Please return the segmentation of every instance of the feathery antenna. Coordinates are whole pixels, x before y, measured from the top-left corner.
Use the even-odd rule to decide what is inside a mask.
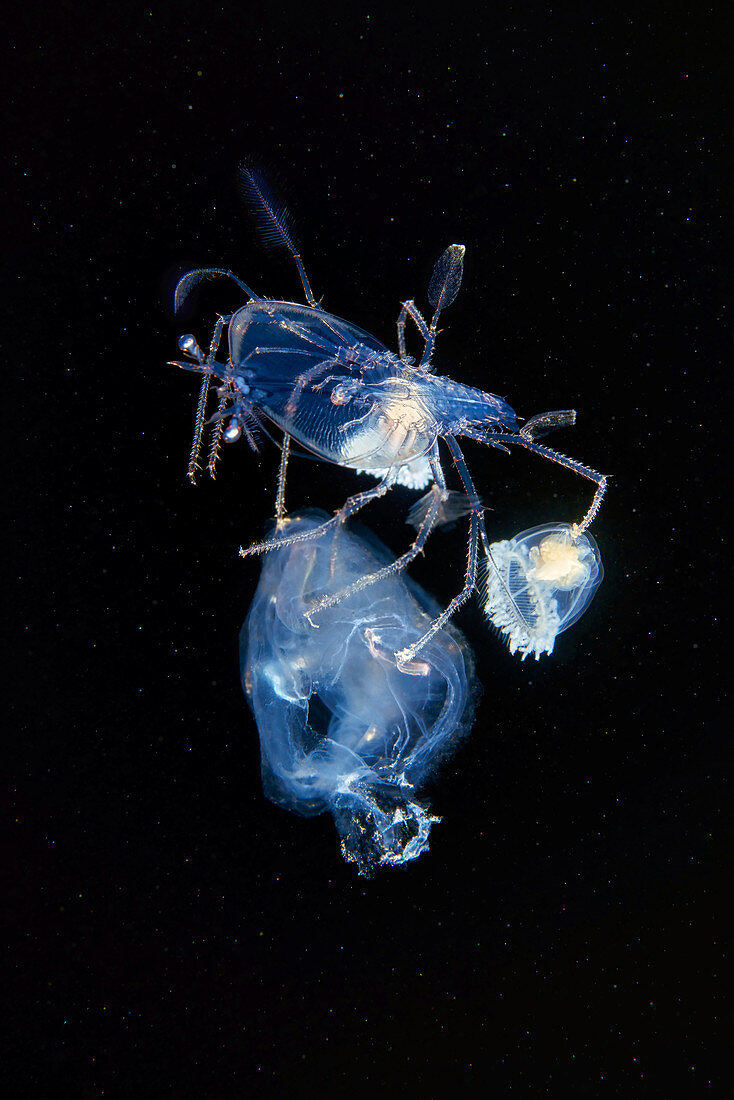
[[[240,166],[240,178],[243,193],[251,208],[264,245],[268,248],[285,248],[290,252],[297,266],[308,304],[315,308],[320,308],[314,296],[301,258],[293,231],[291,216],[284,202],[276,195],[262,170],[245,161]]]
[[[293,232],[291,216],[284,202],[276,196],[264,173],[260,169],[244,162],[240,167],[240,177],[243,194],[250,205],[264,244],[269,248],[284,247],[294,255],[298,255],[298,249]]]

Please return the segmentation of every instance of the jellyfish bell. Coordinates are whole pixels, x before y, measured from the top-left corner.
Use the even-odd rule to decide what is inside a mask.
[[[603,567],[598,547],[592,535],[572,525],[557,523],[548,523],[519,533],[512,539],[491,544],[481,587],[481,595],[485,613],[494,626],[506,636],[511,654],[519,653],[522,660],[531,654],[538,660],[544,654],[552,654],[557,636],[575,623],[586,611],[603,577]]]

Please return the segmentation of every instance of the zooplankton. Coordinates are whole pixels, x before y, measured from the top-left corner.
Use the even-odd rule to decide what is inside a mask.
[[[306,613],[318,623],[318,612],[405,568],[423,548],[434,527],[469,514],[468,560],[462,589],[419,638],[394,654],[399,665],[405,668],[477,587],[480,538],[484,562],[483,602],[489,616],[523,654],[551,652],[555,634],[565,628],[559,615],[557,630],[548,637],[547,624],[556,620],[550,603],[540,614],[545,635],[537,639],[537,608],[529,615],[499,567],[487,536],[481,503],[457,440],[460,436],[504,450],[516,445],[553,461],[596,483],[596,489],[588,510],[579,523],[549,526],[563,528],[566,553],[586,560],[591,543],[583,534],[599,510],[606,488],[606,476],[537,442],[551,430],[575,423],[574,410],[541,413],[519,427],[514,411],[502,398],[433,373],[432,362],[439,316],[456,298],[462,281],[464,245],[450,244],[436,263],[427,293],[434,314],[428,324],[412,300],[403,303],[397,319],[397,356],[368,332],[323,310],[313,295],[285,210],[258,169],[243,167],[242,180],[267,242],[287,248],[297,265],[307,305],[260,297],[231,271],[215,267],[187,272],[175,290],[176,310],[199,281],[221,276],[233,280],[249,298],[235,314],[218,316],[206,355],[192,334],[181,336],[178,346],[189,359],[173,364],[203,374],[188,473],[194,481],[199,463],[212,378],[217,381],[218,407],[215,414],[207,468],[213,476],[222,439],[232,443],[244,435],[254,447],[253,426],[267,422],[283,432],[276,501],[276,535],[241,552],[246,556],[321,537],[397,484],[428,491],[408,515],[418,532],[410,548],[393,562],[351,582],[347,588],[315,600]],[[331,518],[318,525],[289,533],[285,504],[285,480],[292,439],[319,459],[376,476],[377,485],[351,496]],[[439,441],[444,440],[465,492],[448,491],[439,453]],[[418,363],[406,354],[405,325],[410,318],[425,343]],[[593,595],[587,571],[570,569],[584,592],[575,603],[577,619]],[[226,326],[230,353],[225,363],[216,359]],[[533,591],[552,601],[558,589],[535,585]]]

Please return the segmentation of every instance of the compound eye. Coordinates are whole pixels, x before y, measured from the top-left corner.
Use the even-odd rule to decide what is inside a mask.
[[[238,418],[233,416],[223,433],[225,442],[230,443],[236,442],[242,436],[242,428]]]

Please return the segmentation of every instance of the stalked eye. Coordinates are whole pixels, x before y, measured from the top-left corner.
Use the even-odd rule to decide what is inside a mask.
[[[193,334],[188,333],[181,336],[178,341],[178,345],[180,350],[193,359],[200,362],[204,359],[204,355]]]
[[[242,436],[242,427],[237,417],[232,417],[223,434],[224,438],[227,443],[234,443]]]

